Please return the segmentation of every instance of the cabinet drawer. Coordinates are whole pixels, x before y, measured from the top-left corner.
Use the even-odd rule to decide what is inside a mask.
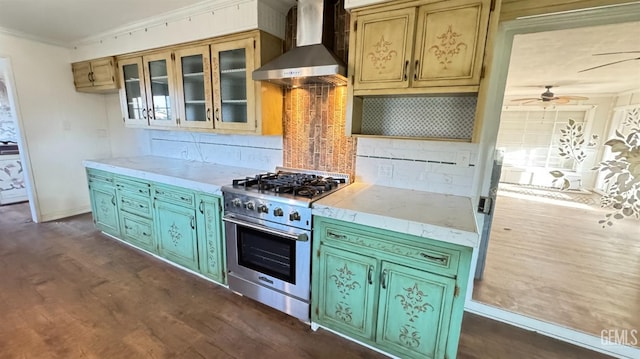
[[[138,192],[134,192],[118,189],[118,202],[120,210],[123,211],[139,215],[144,217],[151,218],[152,213],[151,202],[149,195],[145,196],[139,195]]]
[[[153,195],[155,199],[161,200],[173,203],[190,207],[195,209],[195,197],[193,192],[185,189],[180,189],[173,187],[163,187],[159,186],[153,188]]]
[[[416,242],[407,240],[403,234],[387,231],[374,232],[353,227],[340,226],[327,223],[321,226],[321,237],[324,242],[342,248],[354,250],[354,247],[366,248],[394,256],[394,261],[407,264],[413,267],[434,272],[439,274],[453,276],[457,275],[460,251],[431,244],[431,240],[420,238],[412,238]]]
[[[124,178],[118,177],[115,180],[116,189],[120,190],[124,190],[135,193],[145,196],[149,196],[150,194],[149,183],[140,182]]]
[[[157,251],[153,235],[153,223],[151,219],[144,218],[123,212],[121,213],[122,221],[122,235],[124,240],[136,246],[152,252],[156,253]]]
[[[100,184],[104,185],[113,186],[114,180],[112,174],[110,173],[92,169],[87,169],[87,174],[89,185],[100,185]]]

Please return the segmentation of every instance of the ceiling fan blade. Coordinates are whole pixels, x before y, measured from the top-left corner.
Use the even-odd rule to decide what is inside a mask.
[[[592,54],[592,56],[610,55],[619,54],[637,53],[640,53],[640,51],[622,51],[618,52],[614,52],[602,53]]]
[[[628,59],[612,62],[605,64],[597,66],[582,70],[578,71],[578,73],[579,73],[592,70],[603,67],[620,63],[630,61],[636,60],[640,60],[640,57],[636,57],[638,58],[634,58]]]
[[[556,97],[556,98],[550,101],[551,102],[555,104],[565,104],[570,102],[570,100],[566,98],[562,97]]]
[[[574,100],[578,101],[579,100],[586,100],[590,99],[588,97],[580,96],[558,96],[557,98],[565,99],[570,100]]]
[[[537,98],[518,98],[520,99],[515,99],[509,101],[515,102],[528,101],[537,101],[541,99]]]
[[[538,103],[542,104],[544,102],[539,99],[531,99],[528,101],[521,102],[521,105],[538,104]]]

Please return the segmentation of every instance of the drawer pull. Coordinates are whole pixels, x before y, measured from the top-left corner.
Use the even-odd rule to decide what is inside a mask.
[[[167,194],[163,191],[160,191],[156,189],[155,192],[157,195],[165,195]]]
[[[417,81],[419,76],[419,67],[420,65],[419,60],[416,60],[415,63],[414,76],[414,80]]]
[[[201,214],[204,214],[204,202],[202,199],[199,204],[199,210]]]
[[[425,253],[421,252],[420,255],[424,258],[433,261],[439,262],[444,265],[445,263],[446,265],[448,257],[438,257],[429,255]]]
[[[195,217],[193,216],[191,216],[191,219],[190,224],[192,229],[195,229]]]
[[[408,78],[407,73],[409,63],[408,59],[405,63],[405,64],[403,72],[403,80],[406,81],[407,81]]]
[[[327,235],[332,238],[337,239],[345,239],[348,237],[345,235],[337,234],[331,231],[327,231]]]
[[[149,233],[143,232],[142,233],[143,236],[147,236],[147,237],[151,235],[147,234]]]
[[[373,277],[372,279],[373,273],[373,266],[369,266],[368,271],[367,277],[368,279],[368,283],[371,285],[373,285]]]
[[[190,198],[189,197],[181,196],[180,198],[181,200],[190,202]]]
[[[111,201],[114,206],[116,206],[116,201],[115,196],[112,196],[112,200]]]
[[[381,285],[383,289],[387,289],[386,279],[387,273],[387,269],[386,269],[382,272],[381,281]]]
[[[139,189],[139,191],[138,189],[139,193],[143,194],[147,194],[147,191],[145,190]]]

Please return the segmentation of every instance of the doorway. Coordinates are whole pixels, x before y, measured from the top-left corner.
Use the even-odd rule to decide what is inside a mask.
[[[639,277],[629,276],[630,271],[640,268],[637,244],[625,244],[619,242],[628,237],[632,243],[640,236],[640,222],[620,220],[609,227],[622,233],[609,232],[601,238],[585,238],[583,242],[573,243],[558,234],[560,230],[572,232],[566,222],[571,222],[569,212],[578,217],[574,223],[586,222],[589,212],[595,219],[589,228],[583,224],[578,226],[585,234],[576,237],[593,237],[594,232],[602,234],[602,221],[610,213],[599,205],[598,181],[604,180],[595,170],[588,176],[591,183],[583,193],[575,164],[558,162],[548,166],[551,153],[547,153],[544,159],[542,155],[537,159],[546,161],[540,173],[526,166],[522,168],[508,168],[502,182],[512,182],[510,186],[500,185],[493,217],[486,267],[496,266],[492,269],[503,282],[520,270],[520,278],[512,279],[505,287],[517,294],[496,294],[493,303],[485,297],[491,286],[476,282],[472,300],[467,306],[469,310],[604,352],[631,357],[640,353],[637,349],[603,344],[601,330],[577,329],[574,324],[543,316],[545,311],[556,311],[572,320],[585,315],[579,311],[572,314],[567,306],[576,305],[592,311],[586,316],[597,319],[608,315],[593,310],[603,305],[597,301],[610,301],[611,297],[623,296],[637,304],[640,296]],[[512,47],[520,34],[528,34],[638,21],[638,16],[632,16],[634,9],[609,8],[511,21],[503,24],[497,37],[497,49],[487,93],[505,94],[508,87],[507,73],[512,74],[509,62]],[[631,294],[611,294],[605,278],[593,291],[601,295],[600,299],[583,298],[581,302],[571,299],[562,302],[557,296],[561,291],[554,294],[546,293],[554,280],[563,280],[567,292],[573,278],[584,278],[594,281],[603,279],[595,264],[599,260],[605,263],[614,261],[621,266],[609,280],[628,284]],[[502,122],[496,120],[484,126],[481,143],[482,173],[482,187],[486,192],[490,187],[491,170],[494,158],[493,152],[500,147],[499,127]],[[490,104],[484,112],[484,117],[498,119],[505,110],[525,111],[514,115],[536,117],[539,123],[560,115],[558,107],[539,108],[532,106],[531,110],[513,109],[522,103],[511,104],[508,97],[504,102],[510,109],[504,108],[502,103]],[[587,261],[580,270],[551,268],[551,256],[562,253],[564,247],[564,256],[575,255]],[[505,262],[491,264],[492,249],[499,249],[500,242],[493,243],[498,229],[517,238],[516,244],[502,246],[503,252],[495,255]],[[540,97],[549,83],[536,71],[529,71],[533,81],[527,86],[540,86],[539,90],[516,94],[511,98]],[[589,150],[595,163],[606,159],[607,149],[603,145],[609,138],[608,133],[598,139],[600,143]],[[543,73],[552,72],[552,65],[567,68],[572,59],[566,56],[547,58],[547,67],[541,68]],[[616,323],[596,320],[596,326],[632,330],[637,328],[638,323],[623,320]],[[526,303],[517,301],[530,294],[540,292],[542,297],[533,305],[539,312],[533,312],[523,309]],[[639,310],[628,307],[617,307],[624,317],[634,316]],[[620,107],[613,98],[609,103],[609,121]],[[537,249],[516,247],[535,243],[534,238],[541,246]],[[569,88],[570,83],[559,84],[570,94],[581,94]],[[559,166],[563,173],[556,178],[549,173]],[[560,245],[556,250],[541,242],[559,238],[550,244]],[[580,253],[573,248],[593,251],[592,258]],[[568,218],[558,223],[554,230],[550,218]],[[619,254],[603,260],[601,254],[610,253],[615,250]],[[592,122],[586,113],[587,121],[582,118],[582,130]],[[627,263],[622,258],[627,252],[635,253]],[[567,126],[570,122],[565,118],[554,125]],[[537,257],[538,262],[530,266],[526,261]],[[591,106],[592,104],[582,101],[571,105]],[[563,187],[566,179],[569,185],[564,191],[554,187]],[[534,50],[543,52],[546,47],[534,46]],[[619,96],[624,90],[606,94]],[[633,341],[615,344],[635,345]],[[610,122],[606,131],[615,130]],[[556,145],[550,146],[548,151],[557,150]],[[639,40],[635,39],[629,43],[634,45]],[[507,210],[512,217],[504,217]],[[537,211],[540,218],[532,217]],[[597,103],[597,108],[607,107]],[[600,251],[595,245],[603,245]],[[556,264],[567,264],[561,260]]]

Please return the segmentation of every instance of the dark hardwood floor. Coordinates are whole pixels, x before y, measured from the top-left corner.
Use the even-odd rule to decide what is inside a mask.
[[[147,255],[101,234],[94,227],[89,214],[37,225],[31,222],[27,203],[0,207],[0,358],[328,358],[380,358],[384,356],[323,330],[315,332],[301,322]],[[464,319],[459,355],[462,359],[513,358],[567,359],[572,358],[607,358],[601,355],[526,331],[467,313]]]

